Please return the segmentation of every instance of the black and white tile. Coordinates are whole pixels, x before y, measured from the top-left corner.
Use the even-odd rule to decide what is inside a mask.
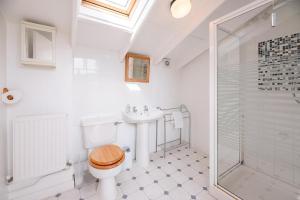
[[[258,89],[265,91],[285,91],[300,92],[300,33],[296,33],[291,35],[287,36],[280,37],[273,39],[261,42],[258,45]]]
[[[202,153],[197,152],[184,146],[173,150],[167,153],[167,157],[163,159],[163,152],[152,153],[150,157],[152,161],[147,168],[142,168],[134,165],[132,169],[125,170],[116,177],[116,184],[118,193],[117,200],[188,200],[194,199],[209,200],[216,199],[209,195],[207,190],[208,184],[208,157]],[[97,200],[96,191],[97,182],[93,177],[89,176],[89,178],[81,188],[66,192],[57,197],[51,197],[47,200],[74,200],[78,199],[87,200]]]

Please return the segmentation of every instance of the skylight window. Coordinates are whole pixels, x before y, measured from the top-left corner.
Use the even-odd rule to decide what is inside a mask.
[[[141,24],[145,17],[148,13],[155,1],[151,0],[77,0],[82,3],[79,7],[78,14],[78,18],[82,20],[86,20],[95,22],[114,27],[119,28],[127,32],[131,33],[135,32]]]
[[[135,5],[136,1],[137,0],[82,0],[82,4],[89,7],[100,9],[102,9],[119,14],[124,15],[129,17]]]

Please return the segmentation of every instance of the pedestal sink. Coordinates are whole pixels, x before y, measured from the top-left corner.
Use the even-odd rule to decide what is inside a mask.
[[[137,128],[137,132],[136,151],[136,159],[137,165],[141,166],[142,167],[147,167],[149,163],[149,124],[154,121],[160,118],[162,118],[163,114],[164,113],[160,110],[156,109],[147,109],[145,110],[140,112],[136,110],[136,112],[123,112],[123,118],[125,122],[129,123],[136,124]]]

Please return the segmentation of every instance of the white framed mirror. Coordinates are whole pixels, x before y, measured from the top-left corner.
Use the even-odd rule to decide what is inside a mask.
[[[21,26],[21,63],[27,65],[31,65],[50,66],[55,67],[55,38],[56,28],[54,27],[43,25],[25,21],[22,21]]]

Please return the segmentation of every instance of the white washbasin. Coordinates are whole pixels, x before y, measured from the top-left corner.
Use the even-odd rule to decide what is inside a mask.
[[[123,120],[128,123],[145,123],[149,122],[154,121],[162,117],[163,116],[163,112],[161,110],[155,109],[151,109],[153,110],[146,111],[142,111],[134,113],[135,112],[128,112],[130,113],[123,112]]]
[[[144,106],[144,110],[140,111],[134,107],[134,112],[124,112],[122,113],[123,117],[123,120],[128,123],[130,123],[136,125],[137,129],[136,140],[136,160],[138,165],[142,167],[147,167],[149,163],[149,125],[151,122],[163,117],[163,113],[161,110],[154,108],[148,109],[148,106]]]

